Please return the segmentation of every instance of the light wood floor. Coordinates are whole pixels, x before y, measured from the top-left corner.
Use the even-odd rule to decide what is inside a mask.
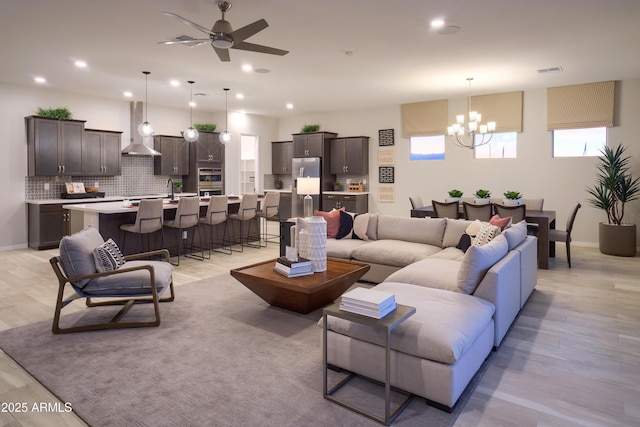
[[[551,270],[539,270],[537,288],[499,349],[496,357],[456,423],[460,426],[640,426],[640,258],[622,258],[603,256],[594,248],[573,248],[573,269],[567,268],[563,245],[558,244],[558,258],[551,261]],[[0,252],[0,330],[52,319],[57,282],[47,260],[58,251],[37,251],[27,249]],[[231,256],[216,253],[210,261],[182,260],[174,275],[176,286],[227,272],[232,268],[268,259],[277,256],[277,245],[271,244],[267,250],[246,248],[243,254],[235,253]],[[0,350],[0,402],[57,402],[56,398]],[[12,413],[0,412],[0,426],[81,426],[86,425],[73,414]]]

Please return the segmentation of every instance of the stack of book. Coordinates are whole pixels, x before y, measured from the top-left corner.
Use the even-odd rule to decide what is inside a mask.
[[[289,261],[285,256],[278,258],[273,269],[277,272],[289,278],[301,276],[309,275],[313,274],[313,270],[312,265],[310,260],[300,257],[299,256],[298,261]]]
[[[385,316],[397,308],[394,294],[377,290],[358,287],[342,295],[340,305],[341,310],[347,311],[379,319]]]

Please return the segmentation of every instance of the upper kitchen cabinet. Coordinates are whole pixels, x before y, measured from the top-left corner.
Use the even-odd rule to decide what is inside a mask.
[[[349,174],[352,175],[364,175],[368,174],[369,156],[369,137],[360,136],[356,137],[352,137],[338,138],[331,140],[331,173],[341,175]]]
[[[85,129],[82,145],[82,170],[85,175],[108,175],[112,176],[121,174],[121,136],[122,132],[116,131],[112,131]]]
[[[304,157],[316,157],[329,158],[329,145],[328,141],[336,137],[338,133],[324,132],[313,132],[311,133],[301,133],[292,135],[293,141],[293,157],[297,158]]]
[[[85,121],[75,120],[62,120],[33,116],[25,117],[27,130],[28,152],[28,176],[55,176],[59,175],[72,176],[83,175],[82,164],[82,146]]]
[[[291,171],[293,152],[293,141],[274,141],[272,144],[272,175],[290,175]]]
[[[154,149],[162,153],[162,155],[154,157],[154,175],[189,175],[189,143],[181,137],[160,135],[154,136]]]
[[[196,162],[199,163],[220,163],[224,162],[224,154],[225,156],[224,146],[219,139],[219,133],[215,132],[206,132],[200,131],[198,140],[192,144],[195,149],[191,151],[193,155],[195,150]]]

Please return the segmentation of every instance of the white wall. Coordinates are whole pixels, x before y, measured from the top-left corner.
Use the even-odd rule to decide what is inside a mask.
[[[280,119],[279,136],[281,140],[289,139],[291,133],[298,133],[305,123],[319,123],[321,130],[335,132],[342,136],[370,135],[370,211],[409,217],[410,208],[409,195],[420,195],[425,202],[444,199],[449,189],[458,188],[469,196],[479,188],[487,188],[496,196],[501,196],[504,191],[515,190],[530,198],[544,197],[546,209],[557,210],[557,228],[564,229],[567,217],[577,200],[583,205],[575,221],[573,239],[575,244],[597,245],[598,238],[597,223],[606,220],[605,213],[590,206],[585,188],[594,182],[596,158],[552,158],[551,132],[546,130],[546,89],[525,92],[523,133],[518,134],[518,159],[490,159],[474,160],[472,151],[447,144],[445,161],[409,161],[409,140],[401,137],[401,117],[399,105],[376,109],[337,112]],[[632,156],[632,174],[640,177],[640,144],[635,140],[640,133],[639,112],[640,80],[628,80],[620,82],[618,96],[618,126],[608,129],[608,145],[621,143],[628,146],[628,154]],[[395,128],[395,203],[379,203],[378,198],[377,171],[378,129]],[[625,222],[640,223],[640,200],[627,204]],[[466,111],[466,98],[449,100],[449,120],[454,123],[456,113]]]

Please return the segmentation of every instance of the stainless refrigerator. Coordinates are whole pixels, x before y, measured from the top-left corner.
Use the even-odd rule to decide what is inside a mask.
[[[320,210],[322,193],[322,170],[321,165],[322,159],[318,157],[311,157],[309,158],[293,158],[292,161],[292,217],[303,217],[303,198],[307,195],[297,193],[297,179],[300,177],[315,177],[320,178],[321,185],[319,190],[320,194],[316,195],[312,195],[313,201],[313,210]]]

